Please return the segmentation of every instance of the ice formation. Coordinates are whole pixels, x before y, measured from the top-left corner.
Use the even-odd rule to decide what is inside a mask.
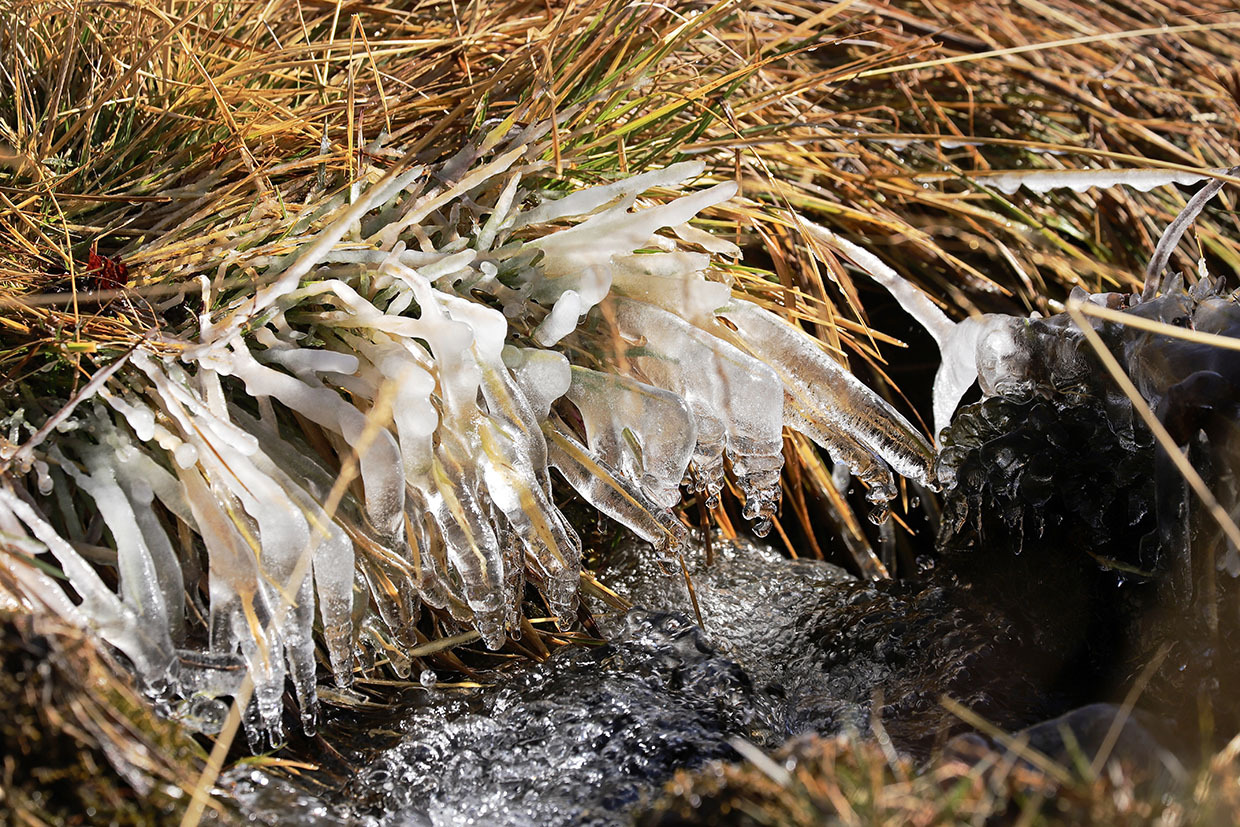
[[[1127,374],[1142,399],[1177,445],[1193,448],[1215,491],[1206,502],[1212,521],[1228,518],[1234,526],[1213,537],[1214,528],[1194,529],[1185,478],[1160,442],[1155,449],[1158,544],[1165,557],[1179,561],[1178,578],[1188,578],[1190,545],[1219,543],[1218,568],[1240,578],[1240,545],[1232,540],[1235,523],[1240,522],[1240,467],[1235,422],[1240,409],[1240,370],[1233,351],[1240,348],[1240,291],[1228,292],[1222,279],[1212,278],[1200,260],[1196,283],[1188,288],[1182,275],[1162,278],[1171,256],[1187,228],[1225,182],[1217,180],[1202,188],[1164,232],[1150,261],[1141,293],[1089,293],[1078,287],[1069,296],[1070,305],[1102,308],[1084,317]],[[841,250],[878,283],[936,340],[942,360],[932,389],[936,435],[949,423],[963,395],[976,381],[985,399],[997,397],[1022,404],[1040,397],[1068,407],[1095,398],[1105,406],[1107,425],[1121,444],[1134,447],[1137,442],[1133,402],[1108,380],[1070,313],[1025,318],[990,313],[953,322],[919,289],[867,251],[799,217],[798,223],[815,239]],[[936,481],[946,488],[956,484],[956,449],[949,445],[940,456]],[[1095,186],[1136,185],[1135,181],[1174,182],[1118,173],[1092,180]],[[893,469],[918,480],[917,470],[900,465],[897,457],[886,456]],[[746,340],[770,342],[742,325],[734,325]],[[1048,187],[1069,186],[1078,178],[1047,178]],[[787,393],[798,387],[796,378],[783,377]],[[904,437],[895,443],[905,448],[916,443]],[[1235,174],[1237,167],[1214,172]],[[883,418],[888,427],[899,420]],[[721,316],[736,321],[725,309]],[[809,375],[801,366],[797,376]]]
[[[1076,192],[1082,192],[1094,188],[1107,188],[1120,185],[1127,186],[1142,192],[1147,192],[1156,187],[1172,184],[1191,185],[1210,178],[1215,174],[1229,174],[1228,169],[1212,169],[1207,174],[1184,169],[1152,169],[1088,169],[1036,170],[994,174],[981,178],[988,184],[1006,194],[1015,194],[1022,186],[1037,195],[1056,189],[1069,189]]]
[[[737,255],[735,247],[687,224],[698,212],[735,196],[734,184],[718,184],[652,204],[638,201],[651,186],[674,191],[704,173],[702,164],[684,163],[554,198],[529,184],[545,166],[537,129],[520,135],[495,134],[436,169],[370,169],[368,178],[294,224],[280,243],[220,264],[251,267],[265,276],[257,291],[229,293],[204,276],[196,331],[151,336],[126,359],[104,370],[77,407],[55,415],[19,449],[22,414],[13,411],[0,479],[1,582],[14,597],[90,627],[129,659],[148,687],[202,729],[215,728],[247,675],[255,694],[245,722],[254,744],[281,740],[281,696],[291,680],[307,731],[315,722],[316,640],[338,685],[347,686],[367,649],[407,672],[423,606],[496,649],[518,630],[528,582],[563,622],[575,617],[581,542],[552,498],[552,467],[589,503],[661,549],[674,548],[685,531],[673,510],[684,483],[713,504],[730,468],[756,530],[765,534],[779,506],[783,427],[803,431],[866,482],[880,511],[895,494],[892,470],[927,483],[932,451],[917,431],[798,328],[739,296],[711,270],[714,255]],[[65,574],[73,596],[51,577],[51,566]],[[343,467],[356,467],[357,479],[338,481]]]

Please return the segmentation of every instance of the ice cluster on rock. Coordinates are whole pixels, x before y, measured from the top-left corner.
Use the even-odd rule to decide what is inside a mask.
[[[367,648],[407,671],[423,606],[496,649],[518,631],[528,581],[563,622],[575,617],[581,541],[552,498],[552,467],[591,505],[662,549],[676,546],[685,530],[673,511],[684,483],[713,504],[729,467],[759,533],[765,533],[779,505],[783,427],[803,431],[866,482],[879,509],[896,494],[891,470],[926,483],[933,452],[915,429],[796,326],[740,297],[712,271],[712,255],[735,256],[738,250],[686,222],[736,194],[729,182],[650,203],[637,200],[652,187],[674,192],[704,173],[699,163],[684,163],[556,197],[530,186],[545,167],[537,130],[514,137],[499,132],[435,170],[402,166],[371,177],[295,224],[281,241],[219,268],[243,264],[261,274],[263,287],[231,293],[203,276],[197,330],[179,337],[155,336],[67,419],[47,450],[7,453],[12,472],[0,483],[0,527],[6,590],[95,630],[127,657],[148,685],[204,730],[215,728],[247,676],[255,691],[246,726],[256,744],[281,740],[281,695],[291,679],[307,731],[315,725],[316,639],[339,686],[347,686]],[[62,570],[75,596],[64,591],[35,557]],[[20,477],[32,469],[39,478],[39,498]]]
[[[1220,180],[1204,187],[1166,229],[1147,270],[1141,293],[1090,293],[1074,287],[1068,307],[1100,308],[1083,316],[1132,381],[1135,390],[1176,445],[1190,448],[1218,503],[1202,509],[1212,515],[1205,528],[1196,528],[1184,473],[1171,461],[1166,444],[1154,442],[1158,545],[1165,559],[1174,559],[1176,580],[1188,579],[1192,544],[1219,544],[1218,567],[1234,577],[1240,576],[1240,545],[1230,539],[1240,520],[1240,468],[1235,421],[1240,412],[1240,364],[1234,353],[1240,341],[1240,291],[1229,291],[1223,279],[1212,278],[1200,260],[1196,283],[1187,287],[1183,275],[1162,278],[1173,251],[1187,228],[1224,183]],[[802,218],[798,221],[812,238],[843,251],[854,263],[890,292],[897,303],[935,339],[942,357],[932,390],[936,436],[947,426],[964,394],[976,383],[985,399],[998,398],[1021,404],[1040,398],[1065,407],[1099,400],[1106,410],[1107,426],[1120,445],[1136,451],[1138,439],[1133,402],[1110,380],[1070,313],[1025,318],[1001,314],[983,314],[956,322],[949,319],[927,294],[865,250]],[[960,447],[947,446],[940,457],[936,481],[946,488],[956,486]],[[1155,178],[1101,177],[1090,185],[1107,186]],[[1216,536],[1212,523],[1225,517],[1233,527]],[[911,478],[917,475],[891,460],[892,467]],[[1068,186],[1063,180],[1048,177],[1048,187]],[[784,379],[786,389],[796,387],[796,380]],[[1190,588],[1181,581],[1181,596]],[[1235,167],[1215,173],[1235,173]]]

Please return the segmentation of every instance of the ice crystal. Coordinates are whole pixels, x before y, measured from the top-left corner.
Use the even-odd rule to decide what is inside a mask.
[[[910,425],[797,327],[741,298],[714,271],[715,256],[736,256],[736,248],[685,222],[737,193],[730,182],[693,190],[658,204],[638,201],[651,186],[676,191],[704,173],[699,163],[684,163],[556,197],[531,185],[544,166],[536,130],[514,137],[497,134],[438,168],[378,171],[292,226],[280,244],[255,249],[242,263],[263,275],[255,292],[223,293],[204,277],[196,331],[155,337],[90,385],[76,411],[66,408],[6,459],[13,470],[0,490],[0,540],[11,553],[0,557],[19,598],[91,627],[126,656],[149,686],[180,706],[182,717],[210,730],[222,721],[222,703],[248,674],[255,692],[246,727],[256,745],[281,740],[281,697],[290,679],[308,731],[314,727],[316,627],[337,685],[349,685],[362,647],[372,642],[406,673],[422,606],[429,606],[498,649],[519,626],[528,581],[562,621],[575,617],[581,542],[552,498],[552,467],[590,504],[662,550],[678,545],[685,531],[674,512],[684,483],[714,504],[729,464],[757,533],[766,533],[779,505],[783,427],[805,432],[866,483],[879,509],[896,494],[891,470],[927,483],[931,450]],[[43,570],[20,562],[44,554],[55,560],[78,597],[75,603]],[[65,491],[87,497],[99,518],[90,529]],[[56,489],[43,506],[19,477],[30,470],[41,495]],[[345,466],[357,467],[357,485],[336,482]]]

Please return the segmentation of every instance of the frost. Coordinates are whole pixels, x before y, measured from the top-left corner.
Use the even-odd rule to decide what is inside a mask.
[[[1073,170],[1041,170],[983,175],[976,176],[978,180],[987,183],[1006,194],[1013,194],[1023,186],[1035,194],[1041,194],[1056,189],[1069,189],[1075,192],[1083,192],[1092,188],[1105,188],[1122,185],[1145,193],[1156,187],[1172,184],[1189,185],[1209,179],[1215,174],[1227,174],[1228,170],[1220,168],[1201,173],[1178,170],[1158,169],[1095,169]]]

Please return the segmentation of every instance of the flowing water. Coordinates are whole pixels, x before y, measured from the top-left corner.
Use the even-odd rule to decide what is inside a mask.
[[[899,746],[915,749],[954,731],[936,699],[947,690],[978,708],[1022,708],[1023,696],[1014,702],[1005,667],[989,668],[1011,654],[998,644],[1005,627],[963,613],[940,587],[860,583],[838,567],[819,562],[789,560],[759,543],[714,540],[709,567],[701,545],[689,547],[686,565],[706,631],[699,628],[683,574],[662,569],[642,543],[625,543],[613,553],[602,580],[632,597],[639,609],[598,619],[612,642],[602,646],[565,648],[544,663],[521,663],[500,671],[489,686],[464,690],[447,687],[409,690],[404,706],[381,726],[392,745],[367,758],[364,770],[328,795],[314,796],[260,772],[241,769],[228,778],[244,807],[259,820],[309,824],[427,825],[626,824],[636,809],[650,802],[673,772],[715,759],[735,760],[737,739],[771,750],[799,731],[868,730],[878,697],[885,725]],[[1039,710],[1026,705],[1026,712],[1009,723],[1036,721]]]
[[[1051,754],[1066,725],[1079,746],[1110,730],[1119,701],[1142,673],[1142,705],[1156,731],[1176,733],[1170,746],[1187,755],[1240,728],[1240,712],[1228,691],[1240,678],[1234,656],[1240,625],[1237,551],[1212,524],[1187,507],[1183,482],[1135,420],[1129,404],[1104,385],[1058,317],[1018,328],[1020,343],[993,382],[996,362],[979,349],[978,376],[998,394],[960,411],[942,436],[936,475],[947,486],[933,564],[921,578],[867,583],[823,562],[790,560],[758,542],[696,539],[668,563],[634,539],[609,552],[598,577],[638,607],[622,615],[591,605],[608,644],[565,648],[543,663],[516,663],[487,677],[485,686],[466,689],[437,684],[404,692],[402,704],[367,724],[373,744],[343,758],[362,771],[304,788],[251,769],[227,778],[243,808],[270,823],[401,825],[626,824],[677,770],[780,745],[799,733],[873,732],[912,756],[975,739],[942,705],[944,694],[1008,732],[1024,729]],[[1240,473],[1234,462],[1237,383],[1232,362],[1198,346],[1106,330],[1165,423],[1236,510]],[[1193,304],[1202,329],[1233,330],[1234,305],[1202,288],[1190,294],[1178,289],[1133,311],[1160,318]],[[1176,760],[1148,731],[1123,731],[1115,749],[1155,757],[1158,773],[1176,775]],[[1218,729],[1202,728],[1204,708]]]
[[[470,690],[446,688],[417,689],[387,727],[401,735],[329,803],[259,772],[243,770],[231,776],[239,800],[257,818],[279,813],[281,822],[410,825],[465,824],[620,824],[678,768],[695,766],[713,758],[736,759],[731,740],[738,738],[770,748],[782,742],[787,730],[785,705],[771,687],[784,679],[785,666],[804,643],[799,622],[803,614],[852,580],[844,571],[826,564],[784,560],[770,548],[750,543],[715,543],[712,567],[696,563],[691,574],[710,635],[696,627],[683,578],[661,571],[644,545],[632,540],[617,551],[607,582],[646,607],[599,619],[612,641],[605,646],[566,648],[544,663],[525,663],[500,671],[492,685]]]

